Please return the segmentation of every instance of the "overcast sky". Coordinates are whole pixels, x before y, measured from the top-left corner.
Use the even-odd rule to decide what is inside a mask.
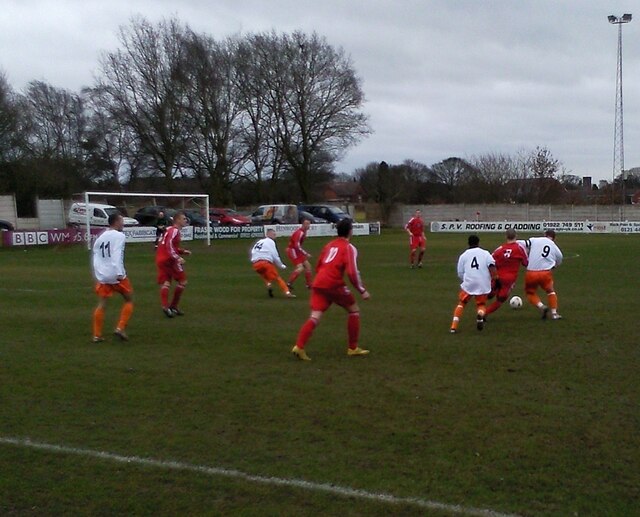
[[[315,31],[325,36],[330,44],[343,47],[362,80],[373,134],[348,151],[336,171],[348,173],[373,161],[399,163],[408,158],[430,165],[453,155],[465,158],[490,152],[513,153],[545,145],[571,174],[611,180],[613,169],[613,140],[618,27],[607,23],[608,14],[636,13],[636,19],[623,26],[625,168],[640,167],[640,10],[638,1],[566,0],[108,0],[3,0],[0,15],[0,67],[15,90],[21,91],[30,80],[43,80],[55,86],[76,90],[93,83],[101,52],[118,49],[117,28],[130,22],[131,16],[140,14],[152,21],[175,16],[192,28],[218,38],[260,31]]]

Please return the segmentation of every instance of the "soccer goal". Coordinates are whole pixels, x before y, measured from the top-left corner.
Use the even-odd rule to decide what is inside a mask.
[[[171,198],[183,200],[183,208],[186,200],[194,200],[201,199],[204,204],[204,208],[206,228],[206,241],[208,246],[211,246],[210,229],[211,229],[209,215],[209,194],[174,194],[152,193],[133,193],[85,191],[84,196],[86,223],[86,233],[87,249],[91,250],[92,243],[91,236],[91,211],[88,209],[92,201],[99,197],[101,200],[107,197],[132,198]]]

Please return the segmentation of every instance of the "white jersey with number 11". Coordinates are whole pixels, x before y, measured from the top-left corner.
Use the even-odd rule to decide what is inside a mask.
[[[118,284],[118,276],[123,278],[126,277],[124,262],[125,235],[121,232],[112,229],[108,229],[101,234],[96,240],[93,247],[93,269],[95,278],[99,283],[108,284]]]

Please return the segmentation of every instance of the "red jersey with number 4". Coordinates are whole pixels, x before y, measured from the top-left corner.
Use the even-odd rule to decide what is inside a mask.
[[[405,227],[412,235],[418,237],[423,235],[424,229],[424,223],[422,219],[418,217],[412,217],[405,226]]]
[[[179,228],[172,226],[167,229],[159,243],[156,253],[156,263],[166,263],[170,261],[177,261],[182,254],[184,254],[184,250],[180,246],[181,238]]]
[[[500,278],[509,278],[513,279],[517,278],[520,265],[526,267],[528,263],[528,258],[525,250],[516,242],[509,242],[500,246],[494,251],[492,255],[495,261],[498,274]]]
[[[351,283],[360,293],[364,293],[366,290],[360,276],[357,265],[357,250],[345,237],[340,237],[326,244],[320,254],[316,268],[316,276],[313,283],[313,288],[324,289],[334,289],[346,286],[343,275],[346,273]]]

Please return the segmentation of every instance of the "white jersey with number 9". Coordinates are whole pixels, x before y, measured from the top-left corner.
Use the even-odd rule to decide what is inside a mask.
[[[563,257],[562,252],[552,239],[545,237],[534,237],[529,239],[530,245],[528,271],[543,271],[550,270],[562,263]]]

